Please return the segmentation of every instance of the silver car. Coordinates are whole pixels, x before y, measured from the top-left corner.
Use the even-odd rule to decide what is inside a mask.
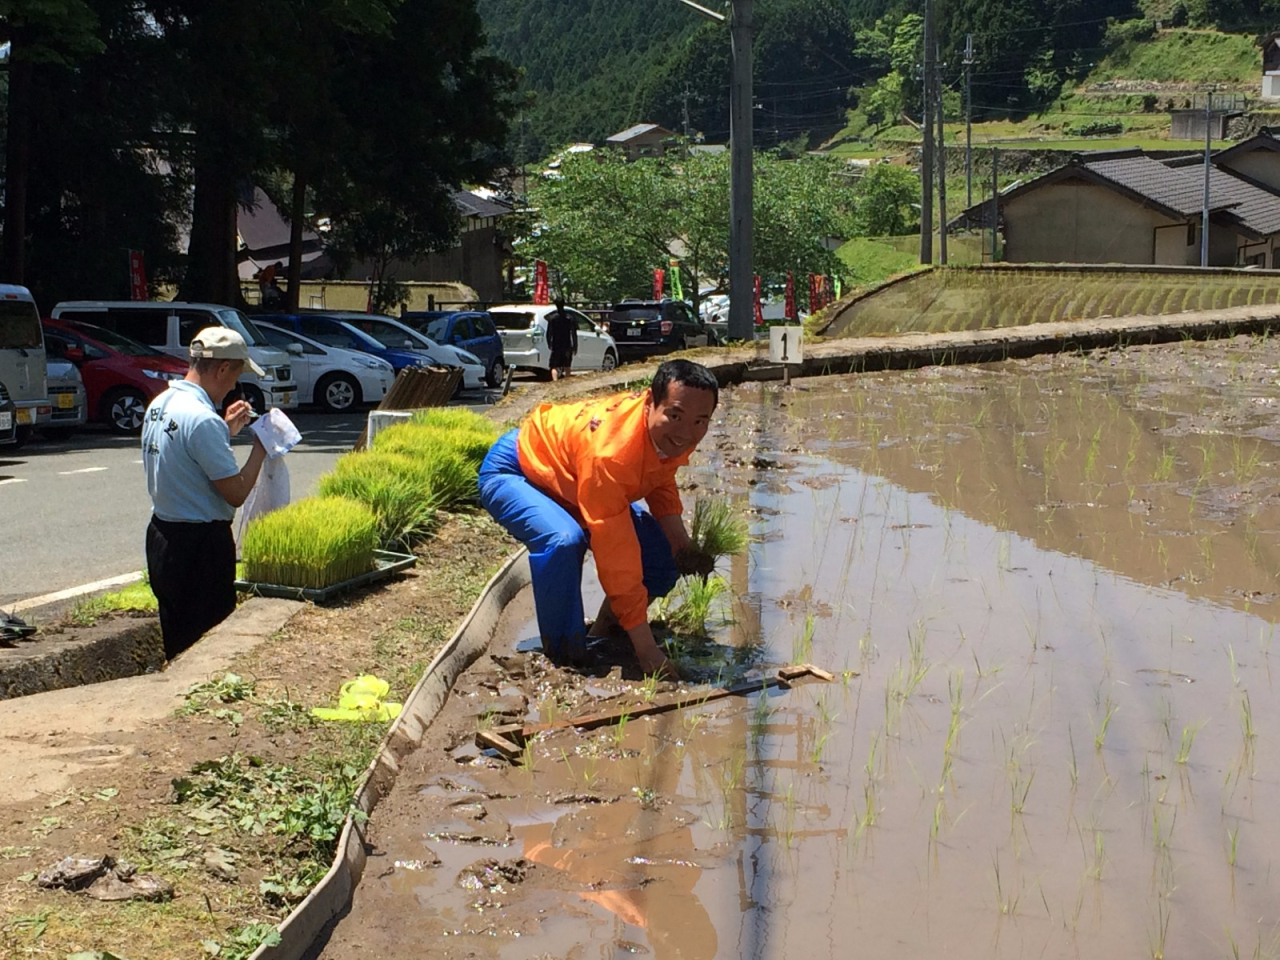
[[[41,423],[38,429],[45,436],[52,439],[64,439],[87,422],[87,405],[86,392],[81,375],[71,362],[50,357],[47,361],[47,390],[52,409],[51,417]]]

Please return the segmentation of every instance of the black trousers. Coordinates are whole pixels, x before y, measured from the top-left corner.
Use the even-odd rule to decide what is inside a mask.
[[[166,659],[172,659],[198,641],[204,633],[227,618],[235,609],[235,547],[230,521],[189,523],[164,521],[153,516],[146,533],[146,556],[151,588],[157,597]]]

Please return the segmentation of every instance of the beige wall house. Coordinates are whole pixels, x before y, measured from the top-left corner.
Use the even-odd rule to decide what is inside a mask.
[[[642,157],[656,157],[664,155],[668,147],[678,136],[672,131],[653,123],[642,123],[631,127],[607,138],[604,145],[622,149],[630,162]]]
[[[1162,163],[1133,149],[1129,151],[1078,155],[1069,164],[1000,195],[998,213],[1004,236],[1004,260],[1011,262],[1050,262],[1199,265],[1204,187],[1204,160],[1193,156]],[[1256,265],[1269,268],[1280,267],[1280,153],[1263,144],[1229,157],[1227,150],[1215,158],[1210,173],[1209,262],[1213,266]],[[968,210],[952,224],[990,226],[991,201]]]

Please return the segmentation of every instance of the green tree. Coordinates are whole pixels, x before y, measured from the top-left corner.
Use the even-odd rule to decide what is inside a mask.
[[[874,164],[865,174],[859,184],[855,218],[856,229],[859,234],[869,236],[901,235],[915,229],[918,222],[921,199],[920,184],[917,174],[908,168],[889,164]]]
[[[728,205],[728,158],[726,154],[680,153],[628,163],[614,152],[567,157],[555,174],[532,187],[531,202],[538,218],[521,253],[547,261],[568,292],[600,300],[647,292],[654,267],[665,267],[671,257],[680,259],[685,291],[697,307],[698,290],[706,285],[723,289],[727,276],[729,228]],[[784,282],[787,272],[839,273],[840,263],[828,249],[828,238],[846,236],[851,228],[853,193],[837,160],[818,156],[785,162],[768,153],[756,157],[755,202],[755,270],[769,286]]]

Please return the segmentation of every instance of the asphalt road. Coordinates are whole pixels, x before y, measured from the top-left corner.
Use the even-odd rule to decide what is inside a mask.
[[[65,442],[35,439],[17,451],[0,447],[0,608],[35,597],[144,569],[145,565],[143,537],[150,513],[138,439],[117,437],[102,426],[90,424]],[[346,415],[327,415],[305,408],[290,413],[303,435],[302,443],[286,456],[293,499],[313,493],[319,479],[342,453],[349,451],[365,425],[364,411]],[[237,437],[233,444],[241,464],[247,459],[249,440]],[[487,402],[472,395],[467,406],[483,411]]]

